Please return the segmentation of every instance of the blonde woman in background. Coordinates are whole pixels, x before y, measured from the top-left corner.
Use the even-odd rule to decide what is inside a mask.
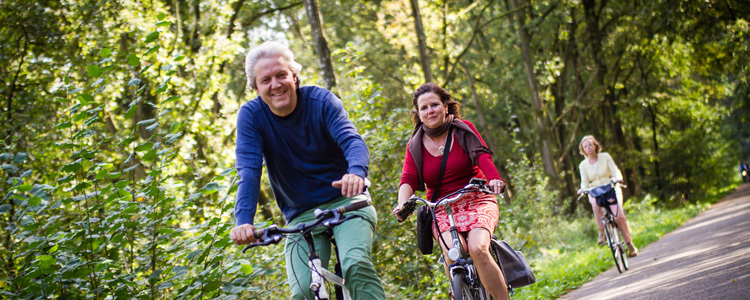
[[[581,180],[581,190],[578,191],[579,195],[584,189],[588,189],[608,183],[611,179],[617,182],[623,182],[623,178],[621,173],[611,156],[605,152],[601,152],[602,148],[598,141],[592,135],[584,136],[579,145],[579,152],[586,157],[579,165]],[[616,217],[615,220],[622,233],[624,240],[627,244],[629,249],[629,256],[633,257],[638,254],[638,250],[632,241],[623,207],[623,198],[621,189],[618,185],[615,189],[617,201],[616,207],[612,206],[611,208]],[[589,195],[588,197],[593,209],[594,214],[599,233],[597,242],[600,246],[605,244],[604,225],[601,220],[602,216],[601,209],[593,196]]]

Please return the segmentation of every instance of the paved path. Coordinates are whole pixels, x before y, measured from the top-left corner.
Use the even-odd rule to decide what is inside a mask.
[[[592,281],[560,298],[573,300],[584,299],[650,299],[654,300],[667,299],[689,300],[694,299],[706,300],[713,299],[750,299],[750,185],[746,184],[727,196],[721,201],[662,238],[642,249],[638,256],[629,260],[630,269],[621,274],[614,267],[598,276]]]

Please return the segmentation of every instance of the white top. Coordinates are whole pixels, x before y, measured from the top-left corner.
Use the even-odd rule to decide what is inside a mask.
[[[618,181],[623,179],[622,175],[611,156],[605,152],[598,153],[598,161],[594,164],[589,163],[587,158],[582,161],[579,165],[579,168],[581,176],[581,189],[587,189],[601,185],[606,184],[611,178]]]

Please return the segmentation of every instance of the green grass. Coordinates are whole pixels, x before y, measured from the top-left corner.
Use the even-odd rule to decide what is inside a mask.
[[[546,223],[546,228],[538,231],[546,234],[534,237],[538,242],[538,253],[533,253],[529,259],[538,281],[533,285],[518,289],[512,294],[511,299],[555,299],[593,279],[597,275],[613,267],[611,255],[606,249],[595,244],[595,240],[597,235],[593,219],[588,216],[582,216],[572,219],[553,219]],[[659,200],[648,197],[627,202],[625,207],[631,232],[638,247],[643,248],[657,240],[664,235],[674,230],[699,213],[707,209],[714,203],[736,188],[736,184],[714,192],[694,204],[687,204],[681,208],[671,209],[663,209],[653,204]]]

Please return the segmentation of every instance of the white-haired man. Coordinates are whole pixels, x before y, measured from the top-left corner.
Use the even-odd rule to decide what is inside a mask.
[[[364,189],[369,166],[369,152],[365,143],[348,117],[341,100],[328,90],[313,86],[300,87],[298,74],[301,69],[290,49],[279,42],[265,42],[249,52],[246,58],[245,69],[249,85],[258,93],[258,97],[243,104],[238,114],[236,142],[237,168],[240,178],[235,210],[236,227],[231,230],[230,237],[238,245],[255,242],[253,221],[257,207],[262,167],[264,160],[275,198],[290,227],[313,221],[315,208],[327,209],[341,206],[369,196]],[[372,243],[377,217],[374,207],[370,206],[353,212],[363,217],[353,219],[333,228],[346,285],[354,299],[385,299],[384,289],[371,261]],[[290,286],[293,299],[311,298],[309,291],[310,271],[304,258],[304,247],[292,247],[291,237],[286,243],[287,280]],[[324,260],[330,257],[330,240],[322,235],[316,235],[316,250]]]

